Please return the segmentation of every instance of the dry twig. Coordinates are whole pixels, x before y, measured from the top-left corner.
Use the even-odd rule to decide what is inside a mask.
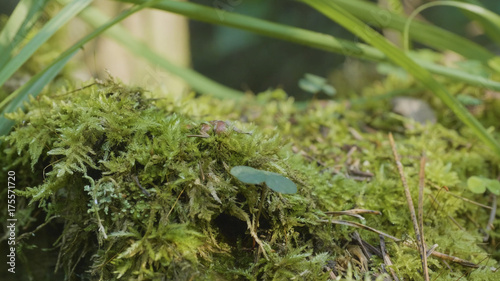
[[[410,189],[409,189],[404,173],[403,167],[400,160],[395,144],[393,137],[391,133],[389,133],[389,139],[396,164],[403,185],[408,206],[410,211],[411,217],[415,232],[418,246],[420,253],[421,258],[423,261],[423,256],[425,255],[425,251],[423,246],[423,242],[421,238],[419,227],[416,216],[413,201],[411,197]],[[425,272],[426,265],[422,261],[422,266]]]
[[[338,216],[345,215],[354,217],[358,218],[362,220],[365,220],[364,217],[363,217],[358,214],[372,214],[381,215],[381,212],[372,210],[360,209],[350,209],[352,210],[338,211],[329,211],[325,212],[325,214],[334,216]]]
[[[423,224],[423,210],[424,196],[425,174],[425,162],[426,164],[425,152],[423,152],[421,159],[420,165],[419,180],[419,187],[418,210],[418,216],[420,235],[422,244],[420,249],[421,251],[421,256],[423,269],[424,279],[427,281],[429,280],[429,275],[427,262],[426,247]]]
[[[497,197],[495,194],[491,194],[492,198],[492,205],[489,219],[485,230],[486,232],[485,236],[483,238],[483,242],[487,242],[489,238],[489,234],[488,232],[493,228],[493,224],[495,219],[497,208]]]
[[[457,198],[469,203],[488,209],[492,209],[491,207],[480,203],[463,197],[455,194],[446,189],[445,190],[447,191],[446,194],[450,195]],[[440,187],[436,184],[430,181],[427,181],[427,183],[435,187],[436,189],[441,190],[441,187]]]
[[[397,242],[403,241],[402,240],[378,230],[361,224],[354,222],[347,221],[341,220],[317,220],[320,222],[338,224],[345,225],[359,228],[374,232],[380,235],[382,235],[391,239]]]
[[[384,237],[381,234],[380,237],[380,243],[381,251],[383,256],[383,260],[385,265],[389,266],[393,265],[388,254],[387,254],[386,250]],[[393,268],[389,267],[389,269],[395,281],[399,281],[399,279],[396,274]]]

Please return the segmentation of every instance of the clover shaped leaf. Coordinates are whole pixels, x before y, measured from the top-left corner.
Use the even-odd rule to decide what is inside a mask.
[[[485,192],[487,188],[490,192],[491,192],[496,195],[500,195],[500,183],[498,180],[494,180],[476,176],[471,176],[467,181],[467,187],[473,192],[477,194],[481,194]]]
[[[231,169],[230,173],[238,179],[243,182],[247,184],[260,184],[264,183],[271,189],[277,192],[288,194],[292,194],[297,192],[297,188],[295,183],[289,179],[277,173],[270,172],[256,169],[246,166],[236,166]]]

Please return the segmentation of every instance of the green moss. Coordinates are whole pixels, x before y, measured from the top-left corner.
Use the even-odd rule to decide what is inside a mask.
[[[16,129],[2,141],[5,159],[24,181],[26,188],[17,192],[31,203],[19,206],[30,215],[42,209],[47,219],[58,216],[49,223],[58,228],[56,245],[59,264],[68,279],[184,280],[286,280],[295,277],[305,280],[327,280],[327,264],[345,278],[362,278],[380,273],[380,259],[374,259],[365,273],[349,250],[353,228],[320,222],[328,217],[323,212],[362,208],[382,211],[382,216],[366,215],[363,223],[406,241],[402,243],[386,242],[397,274],[406,279],[419,279],[421,267],[417,252],[411,247],[413,234],[410,218],[384,128],[370,129],[366,112],[350,110],[347,103],[317,101],[300,110],[282,91],[269,91],[240,104],[203,97],[169,97],[157,100],[141,89],[126,87],[110,81],[67,95],[63,93],[41,96],[28,105],[26,113],[20,111],[7,116],[17,122]],[[425,228],[428,244],[439,244],[438,251],[479,262],[494,251],[477,246],[482,240],[475,223],[485,224],[489,211],[462,201],[435,188],[445,185],[454,193],[485,203],[486,197],[469,192],[464,185],[470,175],[493,176],[499,169],[499,159],[488,153],[485,147],[439,125],[415,126],[413,130],[404,129],[406,120],[391,119],[400,133],[397,140],[413,196],[417,199],[419,153],[425,148],[428,155]],[[297,194],[263,193],[262,186],[244,184],[230,174],[231,168],[242,165],[280,174],[294,181],[298,187]],[[453,263],[451,274],[438,259],[430,258],[431,276],[459,276],[471,270]],[[217,133],[212,129],[208,130],[209,137],[197,137],[206,121],[229,120],[227,129]],[[478,269],[467,275],[473,280],[486,280],[495,276],[490,270]],[[360,230],[362,238],[375,246],[379,245],[379,235]],[[24,239],[26,247],[37,243],[37,239]],[[40,220],[26,227],[28,232],[44,221]],[[493,258],[481,265],[498,266]],[[381,112],[381,118],[392,118]],[[462,231],[449,218],[460,224]]]

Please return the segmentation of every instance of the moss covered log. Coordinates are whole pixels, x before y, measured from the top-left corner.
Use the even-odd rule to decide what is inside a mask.
[[[350,109],[348,103],[314,102],[301,110],[280,90],[249,97],[242,103],[190,96],[158,99],[143,89],[127,87],[111,80],[67,94],[63,91],[33,99],[24,113],[20,111],[8,116],[17,123],[15,130],[2,140],[4,168],[16,170],[25,188],[18,189],[20,211],[24,214],[19,231],[20,254],[36,260],[35,247],[50,248],[49,255],[60,273],[68,280],[312,280],[327,280],[331,278],[360,279],[366,276],[382,280],[390,274],[381,257],[379,234],[334,223],[329,212],[362,209],[380,211],[380,215],[342,216],[341,220],[361,223],[402,240],[398,242],[385,238],[394,273],[405,280],[421,280],[421,263],[415,244],[410,217],[384,127],[377,127],[378,118],[388,118],[399,130],[397,141],[414,198],[417,194],[419,156],[424,148],[427,154],[424,229],[428,245],[438,244],[436,251],[461,258],[480,266],[474,269],[450,261],[448,266],[439,258],[429,257],[429,271],[443,280],[455,280],[464,275],[470,280],[495,280],[499,276],[490,267],[498,267],[498,251],[483,245],[481,229],[488,220],[489,210],[453,197],[450,193],[488,204],[489,194],[475,195],[464,188],[468,177],[478,175],[492,178],[499,170],[499,160],[481,144],[467,140],[468,130],[458,133],[438,125],[417,125],[405,130],[406,120],[390,117],[387,112],[376,116]],[[231,168],[245,166],[282,175],[297,184],[297,194],[284,194],[266,189],[264,184],[245,184],[230,174]],[[24,265],[32,278],[56,275],[34,269]],[[354,239],[357,234],[376,249],[367,250]],[[500,235],[492,231],[489,243],[494,243]],[[43,241],[44,233],[50,233],[52,245]]]

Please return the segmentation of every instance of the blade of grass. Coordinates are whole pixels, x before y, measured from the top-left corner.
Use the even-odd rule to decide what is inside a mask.
[[[232,89],[218,83],[190,69],[180,67],[170,62],[160,55],[153,51],[147,45],[135,38],[124,28],[118,24],[104,33],[109,36],[133,53],[140,57],[142,57],[154,65],[158,65],[167,71],[185,80],[192,88],[201,93],[211,95],[220,98],[229,98],[236,99],[243,96],[243,92]],[[78,16],[94,27],[97,27],[107,20],[107,16],[95,8],[89,7]]]
[[[38,48],[49,39],[52,35],[77,14],[92,2],[92,0],[74,0],[64,7],[56,16],[49,20],[39,32],[28,42],[24,48],[5,65],[0,71],[0,85],[3,85],[11,76],[17,70],[29,59]]]
[[[68,54],[44,70],[33,77],[24,85],[13,93],[1,103],[0,108],[4,105],[7,104],[0,117],[0,136],[5,135],[9,132],[14,124],[14,122],[4,117],[4,113],[8,113],[13,112],[19,108],[23,109],[23,103],[29,99],[28,95],[31,94],[35,96],[56,76],[77,51]]]
[[[443,29],[421,22],[413,22],[410,31],[410,35],[413,40],[439,50],[451,50],[469,59],[479,60],[485,64],[491,59],[496,56],[483,47],[471,41],[461,37]],[[359,19],[376,27],[383,28],[391,28],[402,32],[407,19],[404,17],[380,8],[376,5],[365,1],[355,0],[334,0],[335,4],[347,11]]]
[[[87,35],[65,51],[40,73],[31,78],[27,83],[10,95],[5,100],[0,103],[0,109],[4,108],[0,117],[0,135],[5,135],[11,130],[12,124],[5,121],[5,113],[8,113],[22,107],[23,102],[28,100],[28,95],[37,96],[45,85],[50,82],[53,72],[58,71],[58,67],[65,64],[72,56],[76,52],[85,44],[120,21],[148,6],[155,4],[159,0],[154,0],[152,1],[148,1],[141,5],[135,6],[119,15],[112,20],[94,30],[94,31]],[[9,102],[16,100],[9,105],[9,111],[5,107]]]
[[[289,26],[270,22],[252,17],[237,14],[224,11],[224,18],[220,17],[220,10],[205,6],[188,2],[170,1],[162,1],[151,7],[174,13],[183,15],[191,19],[207,22],[208,23],[222,25],[245,30],[262,35],[297,43],[324,50],[356,57],[368,58],[376,60],[383,60],[386,56],[377,50],[365,44],[358,44],[345,40],[338,39],[332,36]],[[148,0],[116,0],[119,2],[138,4],[146,2]]]
[[[416,63],[403,52],[385,39],[382,35],[367,26],[361,21],[342,8],[331,1],[319,0],[300,0],[320,12],[383,52],[395,63],[402,67],[411,74],[425,86],[440,98],[455,114],[459,119],[472,129],[476,136],[486,144],[500,157],[500,145],[470,113],[447,91],[445,87],[434,79],[429,72]]]
[[[482,17],[475,14],[471,12],[465,10],[461,10],[467,17],[473,21],[477,21],[481,26],[489,38],[490,38],[496,42],[497,44],[500,43],[500,34],[498,31],[498,26],[499,25],[495,26],[487,20]],[[474,0],[457,0],[455,1],[464,2],[479,6],[484,7],[482,3],[480,1]]]
[[[0,69],[2,69],[11,57],[11,53],[18,45],[27,34],[40,15],[48,0],[37,1],[35,0],[21,0],[16,7],[3,28],[0,34]]]
[[[353,42],[333,37],[333,36],[303,29],[275,23],[247,16],[237,14],[226,11],[224,13],[224,18],[219,17],[219,14],[216,9],[188,2],[170,1],[162,1],[151,7],[186,16],[191,19],[203,21],[208,23],[221,25],[253,32],[257,34],[288,41],[331,52],[364,59],[376,61],[389,61],[385,54],[374,48],[365,44]],[[418,62],[421,66],[434,73],[472,85],[500,91],[500,83],[475,75],[469,74],[461,70],[444,67],[430,62],[423,62]],[[145,0],[116,0],[120,2],[133,3],[139,4],[147,1]]]
[[[437,1],[424,4],[419,7],[412,12],[405,24],[404,31],[404,45],[406,50],[408,50],[408,40],[410,25],[412,24],[414,17],[426,9],[437,6],[448,6],[458,8],[479,16],[483,19],[487,20],[491,24],[490,27],[495,28],[495,33],[498,35],[500,32],[500,16],[480,6],[466,3],[462,3],[453,1]]]

